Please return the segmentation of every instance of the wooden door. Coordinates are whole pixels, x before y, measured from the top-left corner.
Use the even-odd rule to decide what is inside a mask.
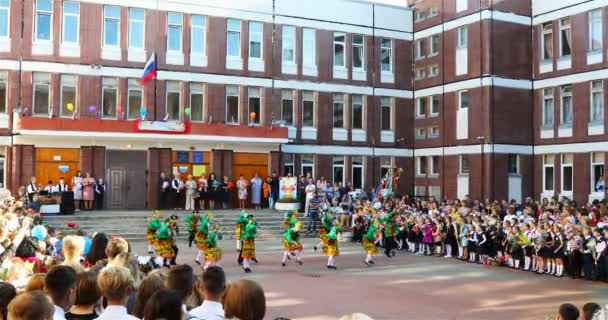
[[[107,178],[108,176],[108,192],[109,196],[108,203],[108,207],[112,209],[123,209],[127,207],[126,195],[127,193],[127,183],[126,185],[127,172],[126,168],[122,167],[111,167],[108,170]]]
[[[268,154],[244,153],[233,153],[233,167],[232,169],[233,177],[230,178],[236,183],[236,182],[242,174],[249,184],[250,181],[256,172],[260,178],[264,179],[267,173],[268,159]],[[251,200],[251,186],[249,185],[248,190],[247,204],[249,207]],[[238,208],[238,197],[235,192],[234,200],[232,205]]]

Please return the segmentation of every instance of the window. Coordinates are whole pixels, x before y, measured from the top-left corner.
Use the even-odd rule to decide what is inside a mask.
[[[553,88],[543,89],[543,101],[542,120],[543,128],[552,128],[554,124],[554,92]]]
[[[282,59],[283,63],[294,64],[296,63],[295,58],[295,35],[296,29],[292,26],[282,26]]]
[[[468,46],[468,27],[464,26],[466,27],[462,27],[458,28],[458,38],[457,47],[460,48],[467,48]]]
[[[283,158],[284,175],[286,176],[291,173],[294,177],[295,176],[294,169],[294,158],[293,154],[284,153],[282,154]]]
[[[117,109],[116,109],[118,102],[118,82],[116,78],[102,78],[102,110],[101,110],[103,118],[117,118]]]
[[[352,38],[352,47],[353,53],[352,57],[353,61],[352,63],[353,65],[353,69],[363,70],[364,68],[365,55],[364,46],[364,37],[361,35],[353,35]]]
[[[418,140],[422,140],[426,138],[426,132],[425,128],[416,128],[415,131],[415,138]]]
[[[435,126],[433,126],[428,128],[428,137],[431,138],[435,138],[439,137],[439,127]]]
[[[140,115],[140,110],[143,105],[143,90],[141,86],[139,86],[138,80],[134,79],[128,79],[128,86],[127,109],[127,119],[137,119]]]
[[[313,92],[307,91],[302,92],[302,127],[314,127],[315,123],[314,118],[315,120],[314,114],[315,116],[314,96]]]
[[[569,56],[571,53],[571,32],[570,17],[564,18],[560,20],[560,57]]]
[[[430,174],[434,176],[440,175],[439,174],[440,167],[439,162],[439,156],[431,156],[430,159]]]
[[[604,118],[604,107],[603,80],[596,80],[591,82],[591,103],[590,122],[603,122]]]
[[[562,164],[561,162],[562,170],[562,192],[573,192],[573,154],[563,154],[562,157]]]
[[[62,43],[68,43],[75,44],[79,43],[79,3],[71,1],[65,1],[63,4],[62,39]]]
[[[352,180],[352,187],[355,189],[359,189],[363,188],[364,177],[363,174],[363,158],[358,156],[354,157],[352,157],[352,162],[351,160],[352,168],[352,172],[351,176]]]
[[[439,54],[439,35],[434,35],[432,36],[431,37],[431,41],[430,56],[434,56]]]
[[[415,13],[415,22],[420,22],[426,19],[428,15],[428,12],[425,10],[416,10]]]
[[[604,170],[605,160],[603,152],[595,152],[591,154],[591,164],[592,184],[591,189],[597,192],[604,192],[605,190]]]
[[[382,97],[381,100],[381,130],[384,131],[391,131],[392,129],[392,107],[391,98],[386,97]]]
[[[233,57],[240,58],[241,56],[240,38],[241,30],[241,20],[229,19],[227,21],[227,57]]]
[[[426,197],[427,193],[427,187],[423,185],[423,186],[416,185],[415,187],[414,185],[414,197]]]
[[[470,167],[468,155],[461,155],[460,158],[460,174],[469,174],[470,172]]]
[[[311,175],[309,176],[314,177],[314,170],[315,160],[314,155],[308,154],[304,154],[302,155],[301,174],[305,176]]]
[[[181,104],[180,83],[176,81],[168,81],[166,85],[167,85],[166,108],[166,115],[168,116],[168,120],[172,120],[176,121],[181,119],[181,107],[180,109]]]
[[[416,113],[416,117],[419,118],[423,118],[426,116],[427,104],[427,98],[425,97],[421,98],[418,98],[417,100]]]
[[[334,94],[333,97],[333,128],[344,128],[344,96],[341,94]]]
[[[226,86],[226,124],[239,124],[239,95],[240,91],[238,86]]]
[[[140,8],[129,8],[129,48],[138,49],[144,49],[145,29],[145,10]]]
[[[36,13],[35,22],[35,40],[50,41],[52,36],[52,26],[53,4],[52,0],[36,0],[36,5],[35,9]]]
[[[572,85],[565,85],[567,86],[562,86],[561,91],[562,96],[561,99],[561,125],[572,125],[573,120],[572,97]]]
[[[425,176],[427,173],[427,162],[426,157],[416,157],[416,175],[419,176]]]
[[[168,15],[167,45],[168,51],[174,51],[181,52],[182,48],[182,38],[183,16],[181,13],[175,13],[169,12]]]
[[[544,177],[543,182],[543,190],[546,191],[553,191],[554,189],[554,156],[552,155],[545,155],[543,161],[543,166],[544,170],[543,173]]]
[[[191,40],[190,49],[191,53],[201,54],[206,57],[206,17],[199,15],[192,15],[191,18]]]
[[[120,7],[114,6],[104,6],[104,46],[118,47],[120,43]]]
[[[516,154],[508,154],[508,174],[513,175],[518,175],[519,173],[519,156]]]
[[[431,105],[430,116],[438,116],[440,111],[440,96],[438,95],[434,95],[430,97],[431,102],[430,103]]]
[[[423,67],[419,68],[418,67],[415,71],[415,79],[417,80],[421,80],[425,78],[426,76],[426,69]]]
[[[333,183],[343,182],[344,180],[344,157],[334,157],[333,162]]]
[[[438,15],[439,13],[438,14],[438,9],[435,7],[431,7],[429,10],[428,18],[434,17]]]
[[[303,66],[316,66],[316,33],[314,29],[304,28],[303,31],[302,51],[303,55]]]
[[[33,98],[33,115],[40,115],[47,116],[50,112],[50,75],[46,73],[33,73],[33,91],[34,89]]]
[[[358,95],[353,95],[351,99],[352,110],[351,115],[352,125],[352,129],[364,129],[363,125],[364,121],[363,100],[362,96]]]
[[[380,160],[381,173],[381,177],[385,177],[388,172],[393,168],[392,162],[392,158],[388,157],[382,157]]]
[[[436,64],[434,65],[429,66],[429,77],[435,77],[439,75],[439,65]]]
[[[334,67],[345,67],[345,34],[341,33],[334,33]]]
[[[469,92],[467,91],[462,91],[458,92],[458,105],[459,109],[463,110],[469,108]]]
[[[10,0],[0,0],[0,37],[4,38],[8,38],[9,34],[9,22],[10,8]]]
[[[293,120],[294,102],[294,92],[291,90],[282,90],[281,116],[281,120],[285,122],[283,123],[288,126],[293,126],[294,124]]]
[[[75,110],[77,110],[76,96],[77,90],[76,86],[77,82],[77,77],[72,75],[62,75],[60,80],[61,84],[60,93],[60,117],[68,117],[72,116]],[[75,107],[72,111],[68,110],[68,103]]]
[[[190,114],[191,121],[200,122],[204,121],[204,88],[203,84],[195,83],[190,83],[190,109],[191,116]]]
[[[468,1],[470,0],[456,0],[456,10],[457,14],[459,12],[466,11],[468,8]]]
[[[249,22],[249,58],[256,59],[262,59],[262,50],[263,28],[263,24],[260,22]]]
[[[391,72],[392,70],[392,39],[382,38],[381,41],[381,71]]]
[[[261,89],[257,88],[249,87],[248,90],[248,115],[251,115],[253,113],[257,116],[253,117],[250,116],[249,121],[250,125],[257,125],[261,124]]]
[[[602,29],[603,28],[602,21],[602,9],[597,9],[589,12],[589,51],[601,50],[603,46],[602,35],[603,34]]]
[[[554,52],[553,49],[553,27],[552,23],[547,23],[542,26],[543,32],[541,45],[542,59],[545,60],[549,60],[553,59]]]
[[[415,45],[416,51],[416,59],[421,59],[426,57],[426,52],[424,43],[424,39],[419,39],[421,40],[417,40]]]

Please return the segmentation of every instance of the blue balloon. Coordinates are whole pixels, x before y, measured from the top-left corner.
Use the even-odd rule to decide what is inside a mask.
[[[32,228],[31,232],[31,236],[39,240],[39,241],[43,241],[47,236],[47,230],[44,226],[40,225],[36,225],[36,226]]]
[[[141,106],[140,110],[140,114],[142,117],[146,115],[147,114],[147,110],[145,106]]]
[[[84,255],[88,255],[90,251],[92,246],[92,242],[91,238],[85,236],[84,239],[85,244],[84,247],[83,253]]]

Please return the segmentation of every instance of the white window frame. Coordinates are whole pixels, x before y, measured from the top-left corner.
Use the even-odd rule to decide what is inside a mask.
[[[429,175],[435,177],[436,177],[440,174],[439,167],[440,167],[439,162],[439,156],[429,156],[427,157],[428,159]],[[436,159],[438,160],[437,167],[434,165],[433,160]]]
[[[574,169],[573,162],[574,154],[562,154],[561,157],[561,180],[561,193],[564,194],[572,194],[574,189]],[[571,178],[572,178],[571,184],[572,190],[564,190],[564,181],[565,183],[564,174],[565,168],[569,168],[567,167],[571,168],[572,172]],[[573,157],[572,158],[572,162],[566,163],[565,160],[567,156]]]
[[[462,26],[457,29],[457,48],[460,49],[468,48],[468,26]]]
[[[62,44],[77,45],[79,44],[80,28],[80,3],[73,1],[64,1],[62,8]],[[66,16],[76,17],[77,27],[75,31],[77,40],[75,42],[71,41],[66,41]],[[78,6],[78,13],[74,14],[75,13],[66,13],[65,6],[66,8],[66,4],[72,4]]]
[[[191,121],[194,122],[204,122],[205,120],[206,102],[205,92],[205,88],[203,83],[195,83],[191,82],[190,84],[189,97],[189,105],[191,109],[193,104],[192,102],[192,98],[193,94],[201,95],[203,100],[202,110],[201,115],[202,113],[201,119],[192,119],[192,115],[191,117]],[[192,113],[192,108],[191,110],[191,115]]]
[[[416,98],[416,118],[420,119],[425,118],[426,118],[428,103],[428,98],[426,97]],[[423,103],[424,105],[424,110],[421,110],[421,107]]]
[[[345,166],[346,160],[345,162],[345,157],[334,156],[332,160],[332,182],[335,183],[342,182],[344,185],[345,181]],[[335,173],[335,169],[338,168],[342,168],[342,179],[340,180],[336,180]],[[342,161],[342,164],[336,164],[336,162],[339,162]],[[339,159],[341,158],[342,160]]]
[[[226,24],[227,28],[226,39],[226,54],[228,59],[236,60],[240,60],[242,55],[241,50],[242,25],[242,21],[237,19],[227,19],[227,23]],[[238,48],[238,55],[230,55],[228,48],[229,44],[228,37],[229,34],[237,34],[238,36],[238,42],[237,40]],[[239,27],[237,31],[237,29],[231,29],[230,26],[230,22],[238,22]]]
[[[248,124],[254,126],[261,126],[263,123],[262,114],[263,116],[263,109],[262,88],[258,87],[248,87],[247,94],[248,92],[247,103],[247,113],[248,117],[253,111],[250,108],[250,100],[255,98],[259,99],[259,110],[256,114],[255,121],[257,122],[252,122],[250,117],[248,120]]]
[[[507,174],[513,176],[519,176],[521,171],[520,170],[520,158],[519,154],[508,154],[507,157]],[[516,172],[509,172],[510,166],[510,162],[511,156],[515,156],[516,166]]]
[[[384,107],[385,108],[389,108],[390,119],[389,120],[390,128],[387,130],[382,128],[382,119],[381,120],[381,131],[384,132],[393,132],[394,130],[394,116],[393,99],[389,97],[382,97],[381,100],[381,112]],[[383,112],[382,111],[380,114],[382,118]]]
[[[429,99],[429,117],[435,117],[439,116],[440,110],[441,109],[440,96],[438,95],[433,95],[428,97]],[[437,108],[438,108],[436,112],[433,111],[434,101],[436,97],[437,99]]]
[[[38,10],[37,5],[39,0],[35,0],[34,5],[34,32],[33,36],[34,38],[34,42],[49,43],[53,42],[53,13],[54,9],[53,4],[53,0],[49,0],[51,4],[51,11],[43,10]],[[42,39],[38,38],[38,15],[48,15],[50,23],[49,28],[49,39]],[[10,19],[9,24],[10,26]]]
[[[181,87],[181,82],[177,81],[166,81],[165,100],[165,116],[169,115],[169,111],[168,109],[169,105],[168,102],[168,98],[170,93],[178,93],[178,113],[177,118],[170,117],[167,119],[174,121],[179,121],[183,120],[182,96]]]
[[[32,90],[32,109],[31,114],[34,116],[47,116],[51,113],[51,75],[48,73],[41,73],[35,72],[32,76],[33,81]],[[46,86],[48,93],[48,104],[47,109],[45,113],[36,113],[35,110],[36,100],[35,102],[36,96],[36,86]],[[36,82],[36,75],[39,74],[41,78],[44,74],[46,77],[46,81],[42,82]]]
[[[60,106],[58,111],[59,117],[65,117],[65,118],[73,116],[73,112],[78,111],[78,94],[79,96],[78,87],[78,75],[60,75]],[[74,111],[72,111],[68,114],[62,115],[63,107],[67,107],[67,103],[65,103],[63,95],[64,91],[64,87],[70,87],[74,89]]]
[[[439,66],[438,64],[434,64],[429,66],[428,78],[437,77],[439,74]]]
[[[11,27],[10,23],[11,17],[11,0],[6,0],[7,2],[7,6],[0,6],[0,11],[6,11],[6,15],[7,19],[6,24],[6,36],[0,36],[0,39],[4,40],[8,40],[10,37]]]
[[[381,38],[381,62],[380,60],[381,66],[381,72],[384,73],[388,73],[392,74],[393,70],[394,61],[393,60],[393,54],[392,56],[393,50],[393,40],[389,38]],[[383,67],[382,60],[383,52],[388,52],[389,58],[389,69],[387,70],[383,69],[384,65]],[[385,46],[384,41],[387,40],[390,42],[390,46]]]
[[[173,53],[179,53],[181,54],[183,50],[183,45],[184,23],[184,17],[183,13],[175,12],[167,12],[167,51]],[[170,27],[179,28],[179,47],[178,49],[174,49],[170,48],[169,44],[170,44],[169,34],[170,34],[168,31]],[[171,21],[170,17],[173,15],[175,17],[179,16],[180,20],[179,24],[169,22]]]
[[[571,18],[569,17],[564,17],[566,18],[561,18],[559,21],[559,31],[560,29],[559,36],[559,57],[562,58],[566,58],[571,56],[573,48],[572,43],[572,39]],[[563,53],[563,42],[564,40],[561,32],[565,30],[569,30],[571,40],[569,44],[570,48],[570,53],[566,54]],[[567,25],[563,25],[565,21],[569,21]]]
[[[415,69],[415,80],[422,80],[426,78],[426,68],[424,67],[420,67]]]
[[[588,12],[589,30],[589,46],[588,48],[589,52],[601,51],[603,48],[603,8],[592,10]],[[596,27],[599,34],[600,43],[599,47],[594,47],[593,35],[595,29]],[[594,17],[594,14],[598,14],[599,12],[599,17],[597,16]]]
[[[569,127],[573,126],[574,118],[574,112],[573,107],[574,109],[573,92],[573,85],[565,85],[560,87],[560,126]],[[570,97],[570,121],[566,122],[565,119],[564,107],[565,103],[565,98]],[[565,91],[569,88],[569,92]]]
[[[417,39],[415,43],[416,54],[415,58],[416,60],[420,60],[426,58],[424,42],[425,39]]]
[[[595,193],[599,193],[603,197],[605,191],[596,191],[596,183],[594,173],[595,175],[595,167],[598,166],[602,166],[604,169],[604,178],[605,176],[605,153],[603,152],[591,152],[591,156],[590,163],[591,166],[590,177],[591,188],[590,189],[592,194]],[[596,159],[595,155],[597,154],[601,156],[601,162],[596,161]],[[607,186],[604,186],[604,190],[605,188]]]
[[[305,128],[316,128],[316,115],[317,111],[316,108],[315,93],[312,91],[303,91],[301,92],[302,100],[302,127]],[[304,122],[304,103],[305,101],[312,102],[313,106],[313,117],[312,122],[313,120],[312,126],[305,125]]]
[[[119,82],[118,78],[110,77],[102,77],[101,100],[101,104],[99,112],[101,112],[101,117],[104,119],[117,119],[118,117],[117,110],[115,110],[115,116],[108,116],[104,115],[104,91],[107,89],[111,90],[115,90],[116,95],[115,108],[117,108],[119,104]]]
[[[542,91],[543,95],[541,116],[542,114],[542,128],[548,129],[549,128],[553,128],[554,124],[555,124],[554,115],[555,102],[554,101],[554,88],[543,88]],[[546,118],[547,120],[547,112],[546,114],[547,105],[550,101],[551,105],[551,110],[550,115],[551,123],[547,123]]]
[[[130,117],[130,106],[129,102],[132,95],[136,92],[138,92],[141,98],[142,104],[143,106],[144,96],[144,92],[142,87],[138,84],[138,80],[134,79],[128,79],[127,82],[127,105],[126,112],[124,117],[121,116],[123,115],[118,115],[120,119],[121,118],[132,120],[138,119],[140,117],[139,112],[135,112],[135,117]],[[137,106],[135,106],[136,110],[140,110],[141,109],[141,105]]]
[[[418,127],[420,128],[415,128],[415,139],[418,140],[422,140],[426,139],[426,128],[422,127]]]
[[[0,84],[4,85],[5,91],[5,97],[4,101],[0,101],[0,103],[4,103],[4,111],[0,111],[0,114],[6,114],[8,109],[8,93],[9,89],[8,82],[8,71],[2,71],[4,72],[0,72]]]
[[[366,119],[365,115],[366,113],[364,96],[360,95],[351,95],[350,100],[351,110],[350,115],[351,125],[351,129],[356,130],[365,130],[366,128]],[[355,105],[360,105],[361,109],[361,128],[355,128],[354,125],[354,113]],[[359,98],[360,103],[356,103]]]
[[[430,50],[429,55],[430,57],[439,55],[440,47],[440,39],[439,35],[433,35],[429,38],[430,44]],[[436,48],[433,44],[433,40],[436,39],[437,41]]]
[[[604,102],[605,104],[603,85],[603,80],[594,80],[590,82],[590,123],[604,123]],[[600,104],[599,109],[600,111],[598,119],[594,119],[593,116],[595,114],[594,109],[594,95],[599,95],[599,100]],[[599,88],[594,88],[594,84],[599,84]]]
[[[346,67],[346,62],[348,58],[347,52],[346,49],[346,34],[341,32],[334,32],[333,35],[333,67],[336,69],[345,69]],[[339,45],[341,45],[343,49],[343,54],[342,65],[340,65],[336,64],[336,52],[337,54],[336,47]],[[344,37],[344,41],[337,41],[336,38],[339,37]]]
[[[287,172],[291,173],[294,177],[296,176],[295,171],[295,167],[294,154],[284,153],[283,154],[283,168],[286,169],[284,172],[287,173]],[[289,168],[292,170],[287,170]]]
[[[467,156],[469,155],[460,155],[459,158],[459,175],[470,175],[471,170],[470,163],[470,158]],[[468,161],[468,167],[466,172],[464,169],[463,163],[465,162],[465,158],[467,163]]]
[[[227,85],[226,87],[225,98],[225,122],[226,124],[237,125],[240,123],[240,117],[241,101],[240,96],[241,92],[241,88],[238,86],[231,85]],[[235,119],[228,119],[229,114],[228,109],[229,105],[228,102],[228,97],[234,97],[236,96],[237,98],[237,118]],[[229,94],[229,89],[233,89],[236,88],[236,95],[232,94],[233,93]]]
[[[289,123],[285,122],[285,125],[289,127],[294,127],[295,125],[295,108],[296,110],[295,101],[295,94],[294,90],[284,89],[281,93],[281,103],[280,107],[281,107],[280,111],[281,121],[287,121],[283,119],[283,113],[284,101],[291,101],[291,123]]]
[[[419,177],[423,177],[427,176],[428,172],[427,168],[428,162],[425,156],[418,156],[420,157],[416,157],[416,176]],[[423,171],[422,169],[424,169],[424,173]]]
[[[554,192],[555,192],[555,155],[550,154],[552,155],[544,155],[543,158],[543,179],[542,183],[543,193]],[[546,169],[548,168],[552,168],[553,172],[553,189],[546,189]],[[552,159],[549,162],[548,159]]]
[[[143,50],[145,49],[146,26],[145,17],[146,13],[145,9],[132,7],[133,8],[129,8],[129,18],[128,41],[128,49]],[[132,27],[137,24],[141,24],[142,30],[141,43],[136,45],[137,46],[132,45],[132,36],[134,28]],[[135,18],[134,15],[136,11],[143,13],[143,19]]]
[[[427,19],[428,15],[427,11],[423,9],[419,9],[421,10],[415,10],[415,21],[416,23],[421,22]]]
[[[316,162],[315,155],[313,154],[303,154],[301,159],[301,163],[300,167],[301,171],[300,172],[303,176],[305,171],[304,168],[311,168],[311,176],[314,177],[315,175],[315,166]],[[307,161],[311,161],[313,163],[307,163]],[[310,157],[312,160],[306,158]]]
[[[470,97],[468,94],[469,91],[467,90],[460,90],[462,91],[458,91],[458,110],[468,110],[470,106]],[[467,106],[465,109],[463,106],[463,100],[462,98],[464,94],[467,94]]]
[[[264,54],[263,38],[264,30],[264,26],[262,22],[254,21],[250,21],[248,25],[249,31],[249,37],[248,56],[250,60],[255,60],[259,61],[263,60]],[[259,42],[260,46],[260,57],[252,57],[251,44],[253,42]],[[252,26],[260,26],[260,32],[254,32]]]
[[[345,103],[345,99],[343,94],[333,94],[332,99],[332,127],[334,130],[337,129],[343,129],[346,127],[345,110],[345,106],[344,108]],[[335,114],[335,110],[336,104],[341,104],[342,106],[342,126],[340,127],[336,127],[335,124],[335,119],[333,119],[333,118]]]
[[[553,39],[554,41],[553,34],[553,24],[554,23],[551,22],[544,24],[541,26],[542,30],[541,43],[541,61],[547,61],[552,60],[555,56],[555,49],[553,45]],[[551,44],[552,48],[551,53],[552,57],[545,57],[546,51],[546,45],[545,36],[547,35],[550,34],[551,36]]]
[[[364,71],[365,69],[365,56],[366,58],[365,49],[365,36],[361,34],[353,34],[352,36],[351,34],[352,52],[352,60],[353,58],[352,65],[353,71]],[[355,57],[354,52],[355,48],[360,48],[361,50],[361,67],[355,67],[355,60],[354,62]],[[360,43],[362,44],[356,44],[354,40],[355,38],[356,37],[361,37],[362,42]]]
[[[316,30],[309,28],[303,28],[302,55],[302,64],[303,66],[302,71],[304,75],[317,76],[317,63],[316,40]],[[312,53],[312,57],[307,57],[307,52]]]
[[[282,63],[289,65],[295,65],[296,63],[297,48],[296,47],[296,27],[289,25],[283,25],[281,30],[282,40]],[[285,52],[290,49],[293,50],[292,59],[286,59],[286,55]],[[290,38],[291,41],[285,41]],[[290,46],[291,48],[287,47]]]
[[[468,1],[470,0],[456,0],[456,12],[459,13],[468,10]]]
[[[365,161],[364,157],[360,156],[352,156],[351,159],[351,174],[350,181],[351,179],[351,184],[355,190],[359,189],[363,189],[365,186]],[[354,180],[354,175],[355,169],[360,169],[361,171],[361,184],[360,188],[355,187]],[[355,164],[355,162],[359,162],[360,159],[360,164]]]
[[[430,139],[434,139],[439,137],[439,127],[437,126],[432,126],[428,128],[427,137]]]
[[[194,51],[192,44],[190,50],[191,55],[200,55],[207,56],[207,47],[206,43],[207,39],[207,16],[203,15],[194,15],[190,17],[192,22],[194,17],[199,17],[203,19],[203,23],[202,25],[191,23],[190,29],[191,39],[191,44],[193,43],[194,33],[198,33],[202,34],[202,52]]]
[[[382,174],[382,171],[386,170],[386,172],[389,172],[392,168],[396,167],[394,165],[394,158],[392,157],[382,157],[380,160],[381,177],[382,179],[385,175],[386,174]]]
[[[110,5],[104,5],[103,8],[103,18],[104,16],[103,25],[103,36],[102,34],[103,40],[102,38],[103,47],[112,48],[120,48],[121,40],[121,17],[120,15],[121,7]],[[107,44],[106,41],[106,25],[107,21],[114,21],[118,23],[117,38],[117,44]],[[109,16],[106,16],[105,9],[110,7],[117,8],[118,8],[119,12],[118,18]]]

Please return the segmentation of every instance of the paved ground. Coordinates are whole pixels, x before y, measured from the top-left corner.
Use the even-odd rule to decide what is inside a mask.
[[[363,252],[359,244],[341,244],[342,255],[337,260],[339,270],[335,271],[326,269],[326,258],[312,252],[313,240],[308,238],[304,243],[305,251],[303,267],[292,263],[283,268],[280,264],[282,246],[279,240],[258,241],[258,265],[254,265],[254,273],[244,274],[237,264],[233,241],[222,241],[221,245],[224,249],[224,264],[229,280],[248,278],[260,282],[264,288],[267,299],[267,319],[273,319],[279,316],[304,320],[336,319],[343,315],[361,311],[377,320],[446,319],[541,319],[555,319],[555,311],[561,303],[570,302],[579,306],[590,301],[595,301],[604,305],[608,304],[608,285],[580,280],[559,279],[500,268],[468,264],[456,260],[399,253],[393,258],[379,257],[375,267],[366,267],[363,263]],[[193,264],[194,251],[187,248],[187,243],[180,243],[180,252],[179,262]],[[136,252],[145,251],[143,243],[136,245]]]

